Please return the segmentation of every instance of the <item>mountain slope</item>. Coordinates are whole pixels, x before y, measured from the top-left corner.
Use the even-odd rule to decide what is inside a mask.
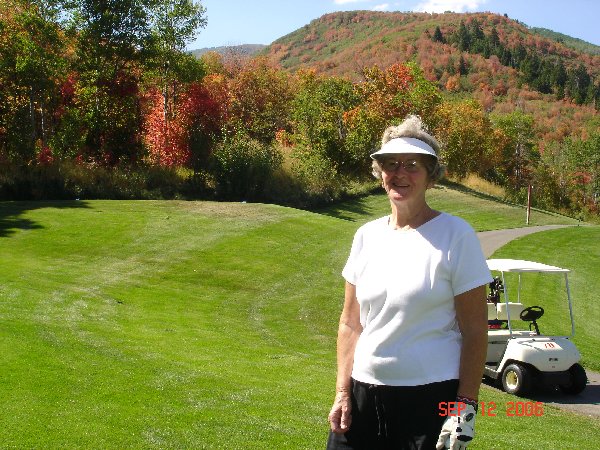
[[[262,44],[242,44],[244,45],[226,46],[212,47],[208,47],[192,50],[189,52],[193,55],[199,58],[204,54],[208,52],[214,52],[223,55],[233,54],[240,55],[244,55],[251,56],[263,50],[266,46]]]
[[[600,46],[595,45],[583,40],[576,38],[545,28],[533,27],[531,31],[542,36],[552,39],[576,50],[594,55],[600,55]]]
[[[495,28],[501,45],[514,49],[519,44],[540,55],[564,58],[567,67],[583,62],[591,75],[600,75],[600,57],[593,53],[574,49],[558,41],[556,36],[549,38],[530,30],[526,25],[501,15],[489,13],[447,13],[441,14],[357,11],[326,14],[301,28],[275,41],[266,49],[266,53],[284,67],[293,70],[302,67],[315,67],[324,73],[357,77],[357,69],[374,65],[386,66],[394,62],[416,59],[427,70],[432,63],[446,62],[444,56],[457,56],[460,52],[455,46],[441,43],[434,43],[431,38],[437,26],[446,38],[459,30],[461,20],[468,25],[474,20],[478,21],[483,32],[488,36]],[[600,48],[589,43],[590,49],[600,50]]]

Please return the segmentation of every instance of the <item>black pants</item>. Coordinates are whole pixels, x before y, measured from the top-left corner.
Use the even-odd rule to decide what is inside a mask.
[[[352,420],[349,431],[344,434],[330,433],[327,445],[327,450],[374,450],[378,449],[411,450],[430,450],[435,448],[445,417],[439,415],[440,411],[439,406],[440,402],[455,402],[458,386],[458,379],[417,386],[379,386],[353,381],[352,394]]]

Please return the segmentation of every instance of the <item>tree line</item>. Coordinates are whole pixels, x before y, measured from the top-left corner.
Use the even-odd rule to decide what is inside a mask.
[[[511,199],[522,201],[527,185],[534,184],[536,206],[573,212],[597,213],[600,136],[591,134],[584,140],[567,140],[551,148],[539,149],[533,134],[532,117],[520,111],[489,115],[475,99],[453,100],[443,95],[415,63],[363,68],[359,83],[342,77],[320,75],[313,70],[285,71],[262,57],[248,58],[233,54],[224,56],[209,52],[197,60],[184,51],[186,43],[207,23],[202,5],[188,0],[59,1],[43,0],[8,0],[0,9],[0,166],[0,195],[4,198],[213,198],[233,200],[271,201],[296,206],[311,206],[372,188],[369,154],[377,148],[383,130],[409,114],[419,114],[444,145],[442,157],[450,175],[458,180],[472,173],[503,186]]]
[[[455,44],[460,52],[479,54],[486,58],[495,55],[503,66],[510,67],[519,70],[521,82],[527,84],[533,89],[543,94],[554,94],[557,99],[571,98],[576,105],[591,104],[598,110],[600,109],[600,84],[594,83],[593,79],[582,62],[567,70],[564,60],[559,56],[544,56],[535,51],[529,50],[520,42],[512,49],[502,43],[494,25],[489,34],[485,34],[481,25],[477,19],[473,18],[468,25],[461,21],[459,27],[446,38],[438,25],[431,35],[431,39],[435,42]],[[462,56],[458,66],[458,71],[462,76],[468,73],[468,68]],[[452,66],[451,73],[455,70]]]

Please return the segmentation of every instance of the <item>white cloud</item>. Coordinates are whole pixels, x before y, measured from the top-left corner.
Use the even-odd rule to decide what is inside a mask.
[[[334,3],[340,5],[351,3],[354,3],[365,2],[365,0],[334,0]],[[368,1],[370,0],[366,0]]]
[[[390,5],[389,3],[384,3],[375,6],[371,9],[374,11],[385,11],[389,9]]]
[[[422,12],[441,13],[448,11],[458,12],[459,13],[469,11],[475,11],[480,9],[481,5],[485,4],[488,0],[427,0],[420,3],[414,8],[414,11]]]

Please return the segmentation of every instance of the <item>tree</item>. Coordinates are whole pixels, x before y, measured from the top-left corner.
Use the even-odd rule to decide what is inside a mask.
[[[229,96],[225,80],[220,75],[209,75],[200,82],[191,83],[187,88],[179,110],[178,118],[186,123],[189,142],[190,160],[194,173],[198,174],[202,170],[207,169],[210,158],[216,146],[222,139],[223,132],[226,127],[226,123],[229,118]]]
[[[600,201],[600,133],[595,132],[587,139],[566,139],[561,150],[565,156],[568,173],[568,178],[571,201],[581,209],[586,209],[596,211],[597,213]]]
[[[458,178],[463,178],[470,173],[486,174],[493,165],[493,148],[492,144],[493,130],[488,117],[483,110],[480,104],[472,100],[467,100],[454,103],[447,102],[442,104],[437,112],[436,124],[434,133],[443,144],[441,153],[442,159],[448,170],[449,174]]]
[[[502,65],[509,67],[514,67],[515,65],[512,53],[508,48],[504,47],[502,50],[500,57],[500,62],[501,60]]]
[[[151,31],[156,44],[159,48],[161,53],[167,57],[174,53],[184,51],[187,44],[191,42],[199,28],[204,28],[207,23],[205,15],[206,9],[199,3],[192,0],[155,0],[151,6],[151,14],[152,24]]]
[[[470,44],[467,48],[473,53],[484,54],[485,58],[489,57],[489,44],[487,39],[477,19],[473,18],[470,24]]]
[[[355,167],[353,159],[345,154],[344,147],[348,131],[348,125],[345,113],[352,110],[360,104],[360,98],[351,82],[342,78],[332,77],[320,77],[311,71],[299,73],[299,86],[293,102],[292,115],[294,135],[298,146],[296,153],[307,171],[323,169],[322,177],[332,177],[337,173],[351,172]]]
[[[163,109],[165,105],[161,94],[157,88],[146,93],[148,107],[145,114],[144,127],[144,142],[148,149],[148,159],[150,163],[162,166],[191,166],[196,174],[207,169],[209,159],[216,145],[221,139],[223,130],[225,129],[229,106],[226,82],[220,75],[209,75],[201,82],[196,82],[189,84],[179,97],[172,119],[166,121]]]
[[[73,31],[77,32],[78,42],[79,65],[83,69],[89,71],[98,70],[98,77],[109,79],[115,76],[134,61],[139,60],[141,56],[140,49],[146,49],[150,35],[150,24],[148,12],[148,8],[153,0],[65,0],[70,19],[69,24]]]
[[[0,128],[4,128],[6,150],[16,158],[27,161],[32,159],[35,153],[45,147],[53,126],[54,107],[58,101],[58,86],[60,77],[66,65],[63,53],[64,38],[57,24],[47,19],[39,10],[45,2],[26,2],[18,0],[3,6],[0,25],[0,87],[4,112],[0,121]]]
[[[150,38],[150,24],[148,12],[151,0],[68,0],[69,26],[77,37],[77,44],[75,68],[79,73],[76,92],[78,107],[85,109],[85,146],[82,150],[83,156],[112,166],[120,161],[139,159],[141,150],[141,137],[139,131],[142,121],[139,101],[140,83],[142,75],[141,63]]]
[[[232,200],[260,200],[264,199],[266,185],[274,172],[282,163],[283,159],[281,153],[274,147],[251,138],[242,130],[236,130],[231,136],[227,136],[225,140],[219,144],[212,156],[213,164],[213,172],[216,182],[217,195],[222,198]]]
[[[469,52],[471,45],[471,36],[463,20],[461,20],[457,34],[455,39],[456,39],[459,51],[463,52],[464,51]]]
[[[494,125],[505,137],[504,143],[500,149],[502,156],[503,163],[501,167],[497,169],[508,182],[508,187],[512,189],[516,192],[530,183],[531,173],[531,167],[535,156],[533,152],[534,144],[534,124],[533,117],[520,111],[516,111],[507,114],[493,115],[491,118]]]
[[[436,26],[434,33],[432,37],[433,42],[445,43],[446,42],[444,37],[439,26]]]
[[[525,82],[531,85],[533,85],[539,76],[540,70],[540,60],[538,56],[534,53],[528,53],[521,63],[520,68]]]
[[[558,100],[564,98],[565,91],[565,87],[567,80],[567,72],[563,63],[562,59],[559,58],[557,62],[555,63],[553,72],[552,73],[552,83],[555,88],[555,93]]]
[[[184,166],[188,164],[191,156],[188,143],[186,125],[183,121],[165,120],[164,102],[160,90],[154,89],[146,93],[148,107],[148,111],[144,118],[144,130],[143,139],[148,151],[148,163],[161,166]]]
[[[489,37],[489,42],[491,49],[492,53],[499,57],[502,55],[503,46],[501,44],[497,30],[495,26],[493,26]]]
[[[584,65],[581,63],[575,68],[568,71],[568,76],[566,86],[566,90],[567,94],[575,103],[580,105],[585,103],[588,99],[587,98],[589,86],[591,82],[591,78]]]
[[[258,57],[250,60],[230,81],[231,107],[230,121],[234,128],[243,128],[250,137],[264,143],[270,143],[274,140],[276,132],[281,129],[290,129],[289,123],[291,110],[291,103],[294,93],[293,79],[286,72],[273,66],[264,57]]]
[[[541,58],[538,76],[533,85],[536,90],[542,93],[547,94],[552,93],[553,84],[554,64],[547,58]]]
[[[462,53],[461,53],[459,58],[458,65],[458,72],[460,75],[464,75],[468,74],[469,70],[468,65]]]
[[[527,51],[526,49],[521,42],[519,42],[512,52],[511,65],[514,69],[515,68],[519,69],[523,61],[527,56]]]
[[[171,120],[178,91],[178,83],[183,79],[188,82],[199,81],[204,74],[201,64],[192,56],[185,53],[185,47],[194,37],[198,29],[206,26],[205,8],[199,3],[189,0],[153,0],[150,7],[151,29],[151,43],[154,65],[158,72],[163,94],[165,120]]]

